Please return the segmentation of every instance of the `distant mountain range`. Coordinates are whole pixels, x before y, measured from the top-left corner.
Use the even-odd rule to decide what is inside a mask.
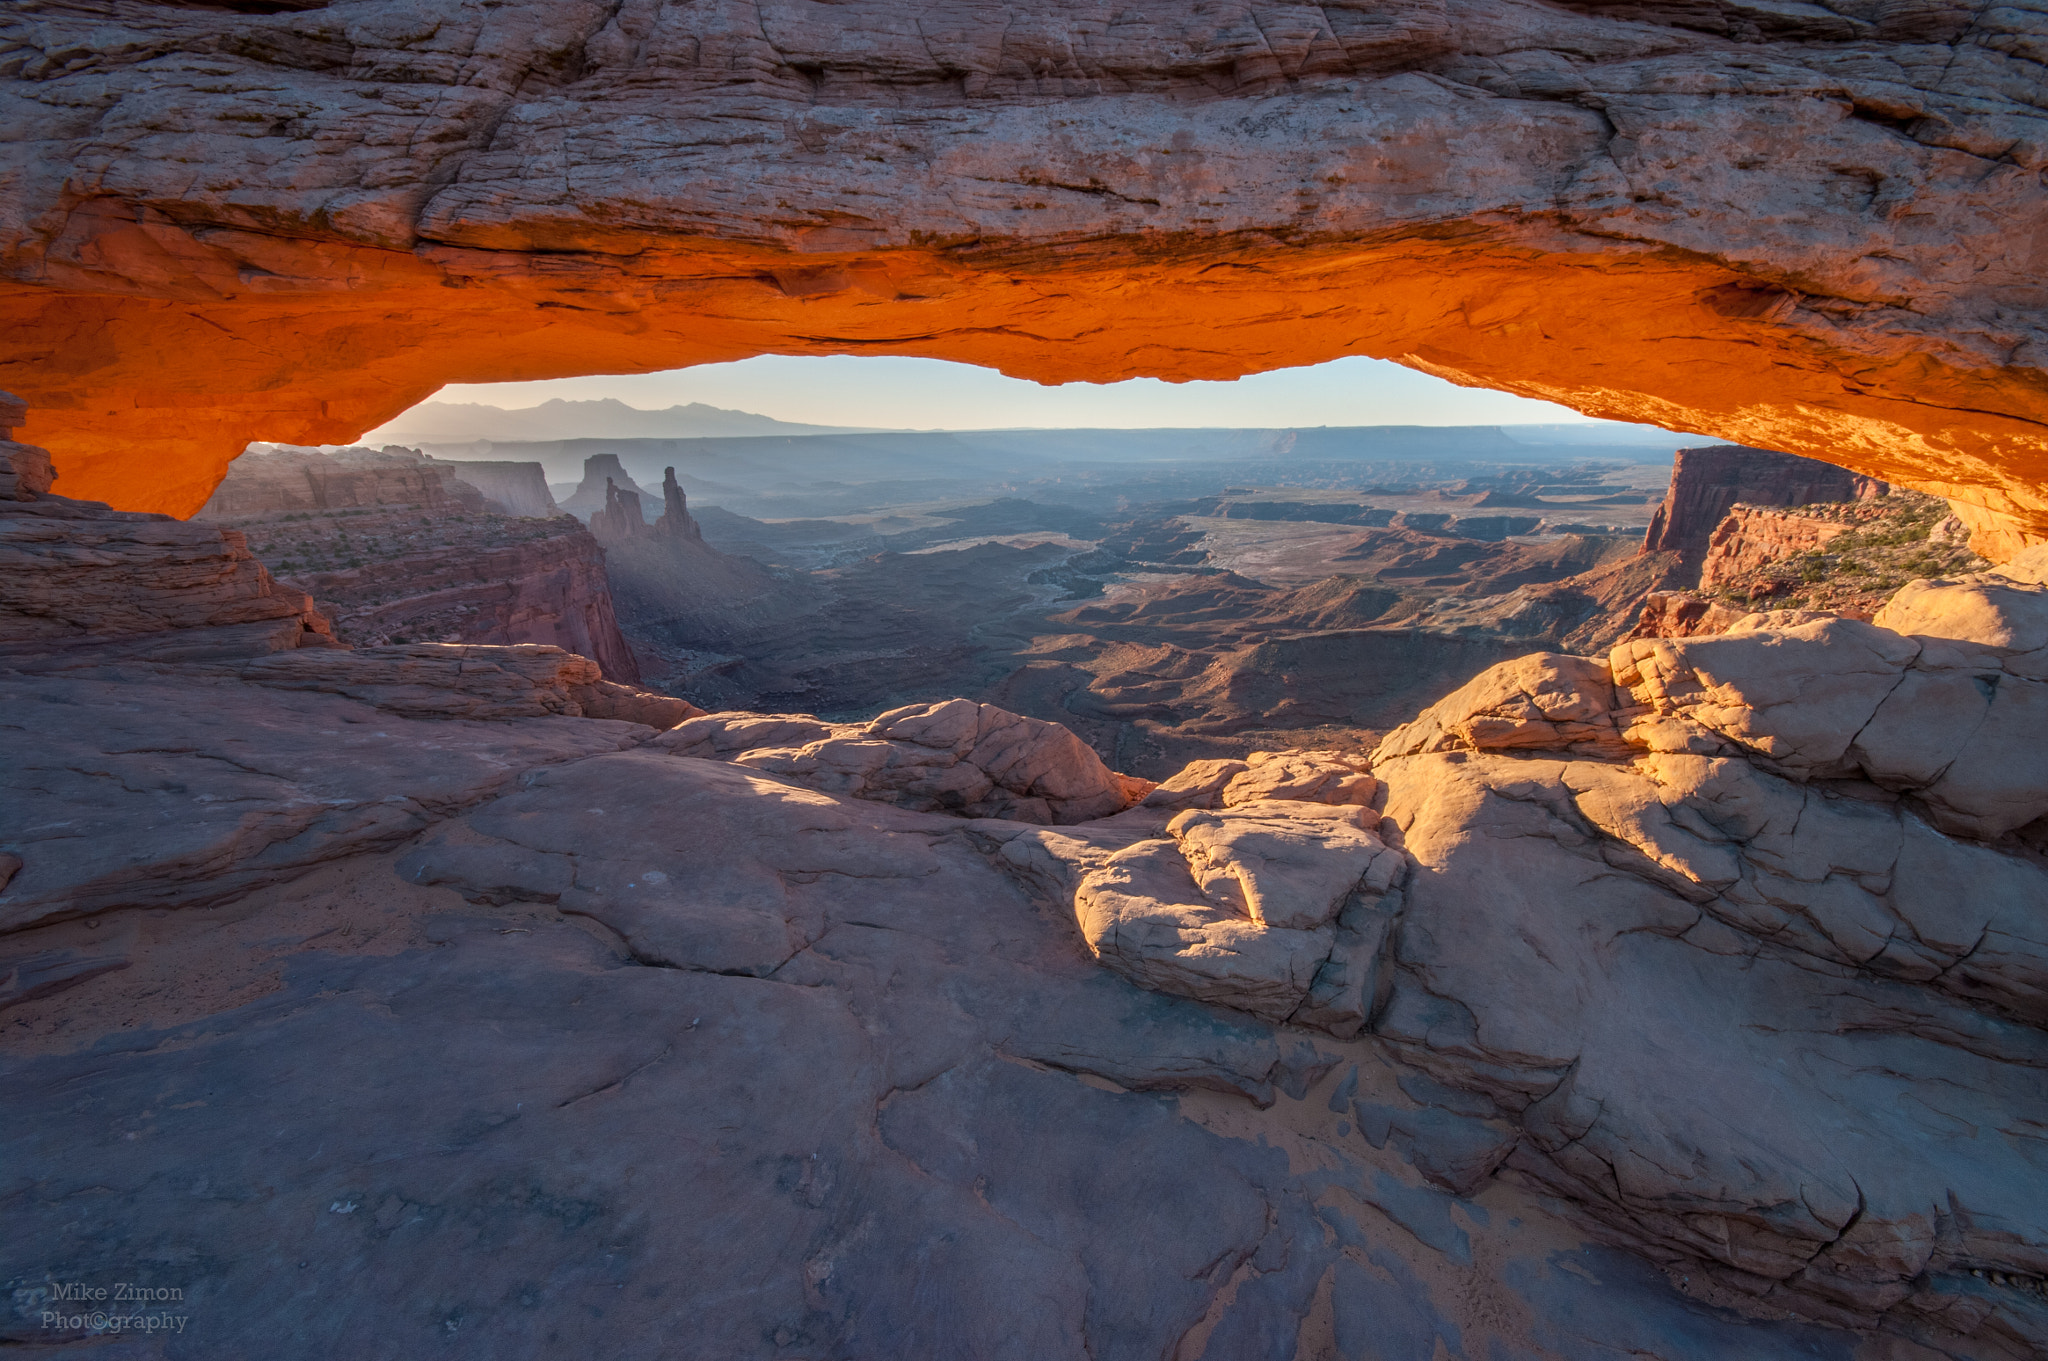
[[[537,406],[510,410],[491,405],[429,401],[364,436],[360,443],[370,446],[545,441],[584,438],[684,438],[865,433],[875,428],[791,423],[752,413],[694,403],[647,411],[614,399],[572,401],[555,398]]]
[[[596,439],[679,439],[896,433],[882,428],[795,423],[753,413],[694,403],[647,411],[614,399],[574,401],[554,399],[534,407],[508,409],[486,404],[426,402],[363,436],[359,442],[372,448],[387,444],[444,446]],[[1455,442],[1477,430],[1497,431],[1519,445],[1654,446],[1667,450],[1691,441],[1650,427],[1608,422],[1586,422],[1483,427],[1329,427],[1340,435],[1363,429],[1409,432],[1412,439]],[[1210,437],[1271,433],[1205,428],[1174,431],[1091,431],[1030,428],[968,432],[923,431],[919,434],[970,433],[988,436],[1051,436],[1064,443],[1089,433],[1120,444],[1134,437],[1170,435],[1196,437],[1198,444]],[[1312,439],[1324,428],[1303,431]]]

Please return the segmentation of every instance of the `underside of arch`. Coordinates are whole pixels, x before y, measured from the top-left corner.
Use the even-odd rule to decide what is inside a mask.
[[[28,438],[52,448],[66,494],[185,515],[197,507],[247,440],[348,441],[449,383],[649,371],[765,353],[898,353],[964,360],[1044,382],[1222,378],[1358,353],[1616,418],[1806,454],[1951,497],[2000,556],[2048,533],[2048,135],[2030,18],[1992,9],[1705,5],[1574,10],[1535,2],[1226,7],[1141,20],[1067,7],[793,3],[503,6],[340,0],[259,15],[134,5],[115,22],[48,11],[9,35],[30,54],[0,84],[38,134],[7,146],[0,217],[0,383],[30,400]]]

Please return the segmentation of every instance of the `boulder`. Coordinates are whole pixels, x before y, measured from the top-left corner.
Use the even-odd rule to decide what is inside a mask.
[[[1207,759],[1192,762],[1154,788],[1143,800],[1143,807],[1177,811],[1188,808],[1215,808],[1221,806],[1225,788],[1251,768],[1247,761],[1231,759]]]
[[[1196,882],[1209,898],[1236,908],[1266,929],[1313,930],[1332,922],[1386,848],[1358,817],[1334,810],[1323,817],[1281,801],[1240,804],[1223,814],[1191,810],[1176,816],[1168,827]]]
[[[1278,800],[1348,805],[1371,804],[1378,788],[1365,757],[1325,749],[1277,752],[1255,752],[1247,757],[1247,768],[1225,784],[1220,797],[1224,807]]]
[[[1418,753],[1457,750],[1574,749],[1611,754],[1623,749],[1613,716],[1619,704],[1611,672],[1605,662],[1557,653],[1537,653],[1494,666],[1383,738],[1373,755],[1374,762]]]
[[[1953,840],[1904,809],[1773,776],[1743,759],[1673,755],[1627,764],[1573,758],[1448,752],[1400,758],[1381,765],[1391,818],[1417,864],[1384,973],[1389,994],[1373,1030],[1437,1080],[1511,1111],[1522,1134],[1505,1173],[1556,1192],[1642,1249],[1747,1298],[1848,1324],[1970,1318],[2024,1350],[2048,1342],[2048,1319],[2029,1290],[1980,1292],[1971,1270],[2032,1282],[2048,1263],[2048,1203],[2031,1168],[2036,1143],[2003,1134],[2040,1103],[2030,1074],[2044,1056],[2045,872],[2028,858]]]
[[[1761,614],[1716,637],[1627,641],[1612,653],[1613,675],[1638,703],[1623,740],[1649,751],[1747,755],[1774,771],[1802,780],[1859,778],[1915,799],[1938,828],[1954,834],[1995,840],[2048,814],[2048,793],[2031,752],[2031,734],[2048,721],[2048,678],[2041,674],[2039,644],[2027,651],[1969,639],[1910,638],[1878,625],[1836,618],[1773,627],[1773,617]],[[2029,642],[2027,612],[1997,613],[1983,587],[1965,586],[1957,593],[1908,588],[1891,620]]]
[[[2048,679],[2048,585],[2015,580],[2000,575],[1984,574],[1954,580],[1917,581],[1900,590],[1872,620],[1876,625],[1904,635],[1974,643],[1997,652],[2002,666],[2037,679]]]
[[[1153,790],[1152,783],[1111,772],[1088,746],[1066,728],[963,698],[894,709],[864,724],[827,724],[803,715],[717,714],[686,724],[660,740],[665,751],[729,760],[819,789],[919,810],[1056,825],[1078,824],[1120,812]]]
[[[1376,814],[1360,806],[1280,799],[1245,803],[1217,811],[1190,809],[1173,816],[1159,836],[1147,827],[1001,836],[1000,863],[1070,910],[1089,949],[1103,964],[1146,988],[1234,1008],[1273,1022],[1293,1021],[1349,1037],[1362,1027],[1377,995],[1374,970],[1379,944],[1398,907],[1405,860],[1379,838]]]
[[[1336,750],[1256,751],[1243,760],[1215,759],[1192,762],[1146,795],[1144,807],[1164,810],[1211,809],[1272,800],[1369,805],[1378,790],[1365,757]]]

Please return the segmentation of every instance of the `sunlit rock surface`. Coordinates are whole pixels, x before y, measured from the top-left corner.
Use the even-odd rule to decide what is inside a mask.
[[[1986,550],[2005,558],[2048,528],[2042,283],[2042,16],[2029,8],[1967,3],[1565,8],[1532,0],[1113,11],[1076,5],[490,4],[469,0],[338,0],[270,13],[82,3],[16,7],[6,18],[0,256],[11,323],[0,343],[0,380],[38,404],[28,437],[57,451],[66,494],[188,514],[247,439],[348,440],[449,382],[656,369],[763,352],[902,352],[970,360],[1041,380],[1220,377],[1360,352],[1617,416],[1819,457],[1960,499]]]

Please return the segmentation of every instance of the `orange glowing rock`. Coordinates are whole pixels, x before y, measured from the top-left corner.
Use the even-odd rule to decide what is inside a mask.
[[[653,370],[767,353],[901,353],[969,361],[1040,381],[1223,378],[1358,353],[1619,418],[1814,456],[1954,499],[1994,557],[2048,534],[2046,119],[2020,99],[2035,79],[2020,52],[2044,20],[2004,10],[1996,33],[1914,8],[1870,22],[1812,11],[1715,33],[1519,0],[1305,9],[1287,25],[1187,11],[1108,25],[1084,6],[926,7],[912,24],[895,1],[676,9],[663,21],[609,5],[463,7],[452,0],[361,0],[266,15],[163,6],[106,23],[82,12],[38,16],[39,55],[2,80],[26,130],[1,227],[0,381],[35,409],[24,436],[54,449],[66,494],[189,514],[247,439],[345,442],[450,383]]]

